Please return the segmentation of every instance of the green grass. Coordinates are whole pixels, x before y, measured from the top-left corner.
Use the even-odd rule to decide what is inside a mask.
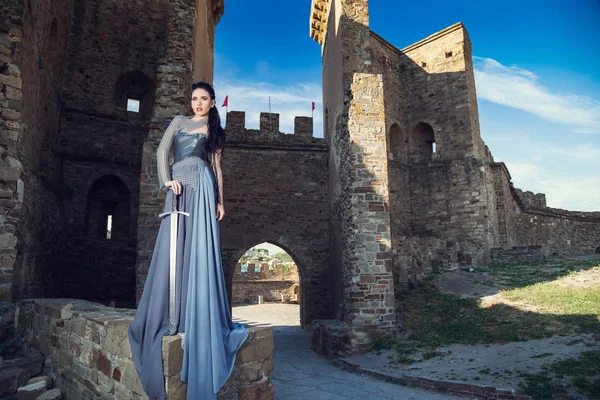
[[[524,383],[520,387],[520,393],[530,396],[535,400],[543,400],[564,398],[563,394],[566,392],[565,388],[560,385],[554,378],[544,374],[524,374],[520,377],[524,378]]]
[[[483,307],[480,299],[464,297],[443,293],[430,283],[426,283],[404,293],[397,294],[397,305],[400,310],[404,336],[385,335],[375,340],[375,344],[384,348],[392,348],[397,351],[392,363],[410,363],[419,351],[424,359],[440,355],[435,348],[452,344],[480,344],[503,343],[543,338],[574,333],[600,333],[600,285],[596,281],[600,275],[600,267],[598,260],[494,266],[477,270],[485,273],[491,284],[501,289],[493,304]],[[577,392],[591,399],[600,399],[600,350],[583,352],[579,357],[561,361],[545,366],[541,373],[521,375],[523,381],[520,390],[534,399],[572,399],[572,394]],[[552,353],[544,353],[532,358],[548,357]],[[479,371],[483,375],[491,373],[487,368]],[[587,282],[582,279],[581,274],[586,274]]]
[[[535,307],[546,313],[569,315],[596,315],[600,320],[600,284],[595,287],[585,288],[562,286],[554,282],[544,282],[502,292],[502,297],[512,301],[521,302]],[[600,272],[600,267],[596,267],[589,270],[593,272]]]
[[[465,344],[503,343],[543,338],[558,334],[566,334],[574,331],[587,332],[597,329],[599,325],[598,318],[592,315],[584,314],[571,315],[543,314],[523,310],[501,303],[482,309],[479,299],[463,298],[452,295],[441,293],[432,287],[416,289],[398,302],[403,304],[405,328],[412,333],[409,338],[426,347],[437,347],[456,343]],[[600,300],[595,304],[600,308]]]
[[[540,262],[520,264],[511,264],[495,265],[487,267],[476,268],[475,272],[486,272],[494,279],[491,283],[502,289],[509,289],[529,286],[537,283],[553,281],[569,274],[577,270],[586,269],[599,266],[597,258],[592,260],[585,260],[553,262]]]
[[[534,399],[543,399],[566,398],[562,395],[566,392],[565,388],[572,387],[581,394],[590,399],[600,399],[600,350],[582,352],[577,358],[570,358],[558,361],[548,365],[544,366],[542,373],[534,374],[523,374],[524,382],[520,388],[522,393],[530,396]]]
[[[519,287],[526,282],[533,282],[540,279],[546,280],[558,275],[572,278],[574,274],[588,274],[594,277],[600,275],[600,266],[593,267],[599,260],[593,260],[570,264],[566,263],[561,267],[553,266],[553,272],[548,272],[549,267],[542,268],[534,265],[521,266],[524,276],[517,278],[519,269],[515,266],[505,266],[489,267],[494,271],[509,271],[510,286],[518,287],[502,291],[499,297],[511,301],[511,305],[499,302],[488,307],[482,307],[479,298],[462,298],[455,295],[442,293],[429,283],[397,296],[397,304],[403,311],[402,319],[406,330],[413,334],[408,338],[417,342],[415,346],[436,347],[455,343],[464,344],[479,344],[521,341],[577,332],[594,332],[600,328],[600,285],[585,287],[574,287],[562,285],[550,281],[536,282],[528,286]],[[581,269],[583,262],[586,267],[577,273],[568,270],[577,266]],[[534,278],[530,275],[537,269],[541,278]],[[388,337],[389,345],[393,347],[394,339]]]

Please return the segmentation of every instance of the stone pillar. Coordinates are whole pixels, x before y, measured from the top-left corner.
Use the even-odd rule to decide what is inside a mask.
[[[313,133],[313,117],[296,116],[294,120],[294,134],[304,137],[312,137]]]
[[[383,85],[382,74],[372,69],[371,60],[368,0],[341,0],[329,3],[328,18],[335,21],[323,21],[323,10],[319,12],[320,23],[310,25],[336,27],[337,36],[333,31],[312,35],[323,40],[323,76],[325,123],[329,132],[327,137],[330,148],[330,200],[333,268],[335,269],[333,294],[338,318],[346,324],[348,329],[348,351],[357,352],[368,349],[371,335],[395,327],[394,294],[392,267],[388,177]],[[313,7],[322,2],[313,1]]]
[[[165,130],[173,117],[188,112],[192,78],[192,70],[191,65],[193,42],[194,0],[176,0],[168,2],[167,37],[165,53],[160,59],[158,67],[154,108],[148,136],[144,141],[140,182],[140,198],[138,222],[138,251],[136,265],[136,302],[139,302],[147,274],[160,222],[158,216],[164,206],[165,192],[159,191],[156,158],[156,151]]]
[[[261,112],[260,115],[260,131],[273,132],[279,132],[279,114],[275,113],[271,113]]]
[[[245,128],[245,112],[237,111],[232,111],[227,113],[226,118],[226,127],[228,131],[243,131]]]
[[[194,23],[194,32],[195,36],[193,62],[193,78],[194,82],[203,81],[213,84],[214,50],[214,39],[216,27],[224,11],[224,0],[196,0],[196,9]]]

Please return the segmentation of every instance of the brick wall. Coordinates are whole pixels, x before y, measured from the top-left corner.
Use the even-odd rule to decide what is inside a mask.
[[[256,273],[255,266],[261,262],[248,261],[247,272],[242,272],[241,264],[236,264],[233,278],[232,297],[233,303],[257,303],[260,295],[265,302],[291,302],[298,303],[300,300],[300,280],[297,266],[293,264],[275,264],[270,267],[267,263],[262,263],[260,267],[260,271]]]
[[[46,373],[53,377],[55,386],[61,389],[63,397],[68,400],[106,396],[117,398],[142,399],[146,397],[133,364],[127,330],[133,319],[134,310],[111,308],[81,300],[61,299],[24,300],[17,305],[17,328],[30,346],[41,351],[45,358]],[[219,400],[248,399],[273,400],[273,385],[269,378],[273,371],[273,332],[271,327],[250,328],[249,337],[238,352],[231,376],[218,394]],[[186,385],[180,379],[183,354],[182,348],[183,334],[163,337],[162,351],[166,390],[169,400],[186,399]]]
[[[330,317],[329,221],[329,212],[327,204],[327,149],[322,139],[314,138],[303,129],[291,134],[284,134],[273,128],[280,115],[263,113],[261,130],[249,130],[244,128],[245,114],[238,112],[229,112],[226,133],[228,142],[222,161],[226,218],[221,224],[221,238],[225,272],[230,289],[234,268],[240,258],[248,249],[262,242],[270,242],[284,249],[296,261],[300,278],[301,296],[301,324],[307,324],[315,318]]]
[[[0,5],[1,17],[3,21],[1,33],[2,58],[0,62],[2,121],[1,125],[3,170],[2,183],[2,258],[0,292],[3,299],[11,299],[11,288],[7,281],[12,280],[12,295],[17,298],[29,296],[56,296],[60,287],[61,273],[58,262],[64,238],[59,233],[64,229],[64,207],[62,203],[67,193],[60,179],[60,161],[57,150],[61,94],[60,88],[63,77],[63,68],[67,52],[60,44],[66,42],[71,25],[72,1],[60,2],[52,1],[26,2],[8,0]]]

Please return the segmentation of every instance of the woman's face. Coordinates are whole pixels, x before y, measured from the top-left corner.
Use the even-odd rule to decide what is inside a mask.
[[[196,117],[207,117],[209,112],[211,108],[215,106],[215,101],[210,99],[210,94],[204,89],[199,88],[194,90],[192,94],[191,105]]]

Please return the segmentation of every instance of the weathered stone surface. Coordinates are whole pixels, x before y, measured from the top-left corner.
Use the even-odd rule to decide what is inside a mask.
[[[45,381],[30,383],[24,386],[18,388],[17,393],[17,400],[34,400],[40,395],[47,391],[47,382]]]
[[[183,360],[183,335],[175,335],[173,336],[165,336],[162,345],[163,367],[165,376],[172,377],[180,374]]]
[[[274,346],[272,337],[266,337],[253,341],[251,346],[242,347],[238,353],[236,359],[239,359],[242,364],[250,363],[256,361],[267,359],[273,352]]]
[[[128,319],[123,321],[112,321],[108,323],[106,330],[106,349],[114,355],[122,357],[130,357],[131,351],[128,335],[128,328],[131,322]]]
[[[232,300],[233,304],[240,303],[256,303],[259,295],[266,302],[299,302],[300,298],[300,292],[298,268],[295,264],[275,264],[270,266],[266,263],[262,263],[259,273],[252,269],[259,263],[250,263],[247,272],[242,272],[241,266],[238,262],[235,267],[232,288]]]
[[[250,362],[245,364],[241,366],[240,373],[240,379],[245,381],[252,382],[262,379],[262,362],[259,361],[255,362]]]
[[[29,378],[29,372],[23,368],[13,367],[11,368],[6,368],[0,369],[0,396],[3,396],[15,393],[19,387],[25,384]]]
[[[120,399],[143,398],[144,393],[130,354],[116,354],[107,350],[108,345],[113,347],[131,321],[132,310],[111,308],[81,300],[67,299],[32,299],[18,303],[19,328],[31,346],[44,350],[48,368],[52,369],[52,376],[56,377],[55,386],[62,389],[66,398],[113,398]],[[244,343],[237,357],[233,372],[219,394],[221,400],[235,399],[242,385],[249,391],[262,393],[265,380],[273,372],[273,329],[269,327],[250,328],[248,340]],[[169,398],[175,400],[185,398],[186,386],[180,379],[183,334],[163,337],[163,356],[166,387]],[[95,326],[107,327],[97,343],[89,339],[89,328]],[[31,380],[45,389],[49,383],[49,377],[39,377]],[[61,319],[61,311],[70,304],[71,319],[67,320]],[[30,375],[29,371],[14,369],[24,373],[21,387]],[[31,361],[24,361],[23,365],[29,365]],[[29,359],[38,357],[35,352]],[[112,335],[114,341],[106,340]],[[15,392],[18,386],[14,384]],[[128,341],[127,336],[122,339]]]
[[[47,390],[48,388],[49,390],[52,386],[52,380],[50,377],[46,376],[39,376],[28,379],[30,380],[26,383],[28,384],[31,384],[41,382],[45,382]]]
[[[21,89],[22,87],[22,81],[20,77],[0,74],[0,84],[12,87],[16,89]]]
[[[181,375],[177,373],[177,375],[166,378],[166,388],[167,398],[172,399],[170,398],[177,399],[182,399],[186,398],[187,390],[187,385],[181,381]]]
[[[6,167],[0,167],[0,180],[8,181],[12,181],[13,182],[20,178],[21,173],[22,172],[18,169]]]
[[[56,388],[54,388],[39,396],[36,400],[62,400],[62,394],[60,389]]]
[[[120,382],[128,389],[134,392],[139,393],[144,393],[143,389],[133,362],[125,362]]]
[[[274,387],[272,382],[267,378],[266,378],[254,385],[248,386],[243,386],[239,389],[238,394],[238,400],[270,400],[274,398]]]
[[[21,113],[17,111],[10,109],[6,108],[2,110],[2,115],[1,113],[2,118],[6,119],[7,120],[14,120],[18,121],[21,117]]]

